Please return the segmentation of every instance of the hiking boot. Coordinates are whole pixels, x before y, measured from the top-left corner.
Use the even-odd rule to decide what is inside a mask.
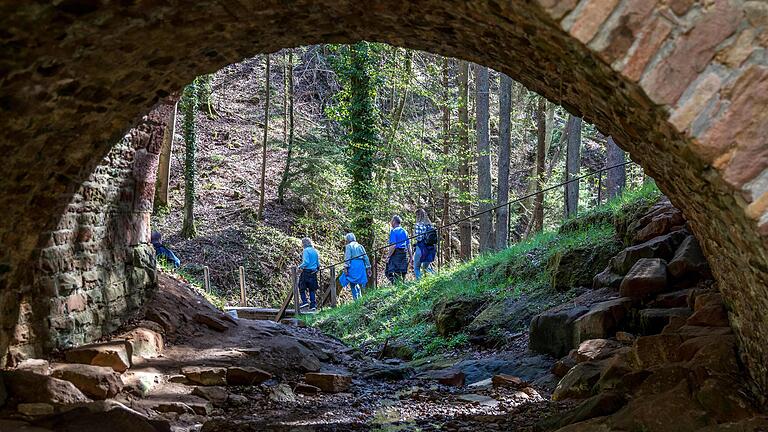
[[[315,307],[311,307],[309,310],[309,312],[316,312],[317,310],[317,308]]]
[[[300,304],[299,307],[300,309],[307,308],[309,305],[309,303],[305,303],[307,302]]]

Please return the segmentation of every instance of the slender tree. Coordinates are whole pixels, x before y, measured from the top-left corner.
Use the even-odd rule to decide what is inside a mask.
[[[471,212],[470,189],[470,173],[469,156],[470,152],[469,141],[469,121],[468,108],[469,96],[468,92],[469,84],[469,62],[462,60],[459,63],[459,114],[458,123],[460,161],[459,168],[459,190],[461,195],[460,218],[463,219],[459,227],[459,234],[461,245],[460,256],[462,260],[467,260],[471,259],[472,253],[472,224],[469,218]]]
[[[621,194],[625,187],[626,179],[626,165],[607,170],[606,182],[608,198],[612,198]],[[625,162],[625,153],[615,142],[611,136],[607,137],[606,162],[608,167],[620,164]]]
[[[194,238],[197,234],[194,215],[194,207],[196,196],[195,187],[196,167],[195,160],[196,148],[195,125],[195,113],[197,106],[197,92],[196,83],[195,82],[185,87],[180,103],[183,114],[183,132],[185,143],[185,156],[184,173],[185,185],[184,216],[181,235],[185,238]]]
[[[532,232],[541,232],[543,229],[543,218],[544,214],[543,207],[543,194],[542,192],[545,181],[546,132],[546,100],[541,96],[538,97],[536,112],[537,136],[536,167],[535,173],[536,179],[536,193],[534,201],[534,206],[532,228]]]
[[[173,138],[175,134],[176,126],[176,119],[178,107],[178,100],[171,110],[165,127],[163,133],[162,144],[159,158],[157,179],[156,186],[156,190],[155,207],[164,207],[168,206],[169,199],[168,194],[170,178],[170,168],[171,156],[173,148]]]
[[[479,249],[482,254],[494,248],[493,215],[489,210],[492,206],[492,191],[490,145],[489,128],[489,72],[487,67],[476,65],[476,120],[477,124],[476,129],[477,164],[478,184],[478,196],[480,203],[479,208],[481,212],[488,211],[479,215]]]
[[[510,159],[511,151],[511,104],[512,82],[511,78],[504,74],[500,74],[499,103],[499,144],[498,167],[497,205],[501,205],[507,202],[509,198]],[[509,207],[505,205],[496,209],[496,231],[495,246],[496,250],[501,250],[507,247],[507,242],[509,231]]]
[[[260,194],[258,212],[258,219],[263,221],[264,213],[264,208],[266,189],[265,185],[266,179],[267,147],[267,143],[269,127],[270,97],[271,92],[270,79],[270,54],[266,54],[266,66],[265,76],[266,84],[265,110],[264,123],[261,169],[261,179]]]
[[[442,69],[442,123],[443,155],[446,163],[450,158],[452,151],[450,131],[450,123],[451,115],[449,79],[451,64],[448,58],[443,58]],[[450,164],[445,163],[444,169],[443,188],[443,204],[442,223],[445,224],[449,223],[450,207],[451,169]],[[443,232],[443,249],[444,259],[447,263],[451,258],[451,230],[446,228]]]
[[[293,67],[293,49],[289,49],[286,68],[287,82],[285,93],[285,98],[287,101],[287,123],[285,127],[287,130],[287,140],[286,144],[287,148],[286,163],[278,189],[278,202],[283,205],[285,191],[288,185],[289,177],[293,156],[294,132],[294,90]]]
[[[581,131],[582,119],[570,114],[566,124],[567,145],[566,154],[566,169],[565,180],[569,181],[578,176],[580,165]],[[572,217],[576,215],[578,206],[579,196],[579,180],[574,181],[566,184],[565,189],[565,217]]]

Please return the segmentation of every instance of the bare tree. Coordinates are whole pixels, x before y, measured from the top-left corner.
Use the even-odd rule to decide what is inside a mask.
[[[156,189],[156,193],[155,206],[168,206],[169,199],[168,194],[170,175],[170,164],[176,125],[176,119],[178,107],[178,100],[170,112],[163,134],[162,143],[159,159]]]
[[[442,111],[442,123],[443,153],[447,161],[452,152],[450,134],[450,123],[451,111],[449,101],[450,97],[449,78],[451,64],[448,58],[443,58],[442,71],[443,100]],[[450,192],[451,182],[450,178],[451,170],[447,162],[444,169],[443,192],[443,206],[442,223],[446,225],[449,221],[450,207]],[[444,259],[447,263],[451,258],[451,252],[450,229],[445,229],[443,233],[443,247]]]
[[[570,114],[566,126],[567,143],[566,158],[566,169],[565,180],[569,181],[578,176],[580,165],[581,131],[582,119]],[[579,180],[574,181],[566,184],[565,189],[565,217],[571,217],[577,214],[579,195]]]
[[[606,177],[606,182],[608,199],[610,199],[621,194],[625,187],[626,179],[626,165],[622,165],[622,166],[608,170]],[[625,162],[625,153],[615,142],[611,136],[607,137],[606,162],[608,167],[620,164]]]
[[[266,70],[265,74],[266,80],[265,118],[264,121],[263,146],[262,150],[261,173],[261,180],[260,195],[258,211],[258,219],[263,221],[264,211],[264,207],[266,188],[265,189],[266,174],[267,144],[269,125],[270,89],[270,54],[266,54]]]
[[[489,210],[492,206],[492,192],[489,123],[489,72],[487,67],[476,65],[476,72],[476,135],[478,187],[479,208],[481,212],[488,211],[479,215],[479,249],[481,253],[489,251],[494,247],[493,216]]]
[[[469,62],[462,60],[459,63],[459,123],[458,127],[460,148],[459,181],[459,190],[461,195],[460,218],[465,219],[460,223],[459,234],[461,245],[460,256],[462,260],[467,260],[471,259],[472,253],[472,226],[471,222],[468,218],[471,212],[470,192],[469,139],[468,97],[469,79]]]
[[[283,205],[285,191],[288,185],[289,174],[293,157],[294,125],[294,90],[293,67],[293,49],[289,49],[286,70],[287,80],[285,94],[285,99],[284,103],[287,103],[286,112],[287,123],[284,128],[287,129],[287,140],[286,144],[287,148],[286,163],[278,189],[278,202]]]
[[[546,132],[546,100],[539,95],[536,110],[537,138],[536,165],[536,193],[534,201],[534,206],[532,226],[532,232],[541,232],[543,229],[543,218],[544,214],[543,207],[543,196],[542,192],[545,181]]]
[[[509,200],[509,187],[511,143],[511,104],[512,82],[511,78],[504,74],[500,74],[499,105],[499,144],[498,167],[497,205],[501,205],[505,203]],[[496,250],[501,250],[507,247],[507,243],[509,228],[509,208],[506,204],[496,210],[496,233],[495,246]]]

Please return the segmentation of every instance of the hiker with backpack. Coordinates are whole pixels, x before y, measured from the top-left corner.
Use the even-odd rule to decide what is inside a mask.
[[[413,258],[415,279],[420,279],[422,271],[431,273],[435,273],[431,266],[436,256],[437,250],[438,237],[437,232],[424,209],[419,209],[416,213],[416,223],[414,226],[414,231],[416,243]]]
[[[398,280],[404,280],[407,274],[409,265],[412,260],[412,253],[410,245],[410,239],[408,233],[401,225],[402,219],[396,215],[391,218],[391,228],[389,238],[389,253],[387,257],[387,264],[385,274],[389,281],[393,283]]]
[[[361,290],[367,285],[368,278],[371,274],[371,265],[370,260],[363,246],[357,242],[354,234],[350,232],[345,235],[346,244],[344,258],[345,256],[344,268],[342,273],[339,278],[341,286],[345,286],[349,285],[353,298],[356,301],[361,294]]]
[[[312,240],[309,238],[303,238],[301,241],[303,249],[302,256],[302,261],[298,268],[301,272],[298,283],[299,292],[301,301],[300,310],[309,307],[309,312],[314,312],[317,310],[316,293],[319,287],[318,281],[319,259],[319,253],[314,247]],[[307,291],[309,294],[309,303],[307,300]]]

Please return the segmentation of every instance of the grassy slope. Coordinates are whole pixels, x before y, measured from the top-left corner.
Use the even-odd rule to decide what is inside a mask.
[[[559,232],[545,232],[498,253],[482,255],[466,263],[460,264],[417,282],[384,286],[366,292],[362,300],[354,303],[348,303],[334,309],[327,309],[313,317],[306,317],[309,323],[354,345],[378,344],[389,338],[406,341],[418,347],[417,356],[431,355],[467,344],[467,334],[459,333],[449,338],[441,337],[437,332],[431,314],[434,306],[439,300],[480,297],[490,303],[526,296],[527,312],[538,312],[569,300],[574,294],[557,292],[549,285],[550,273],[546,263],[554,254],[584,247],[600,247],[615,240],[616,232],[612,221],[643,204],[654,200],[660,195],[654,185],[629,192],[597,209],[565,223]],[[518,331],[528,322],[514,323],[518,328],[498,329],[502,331]]]

